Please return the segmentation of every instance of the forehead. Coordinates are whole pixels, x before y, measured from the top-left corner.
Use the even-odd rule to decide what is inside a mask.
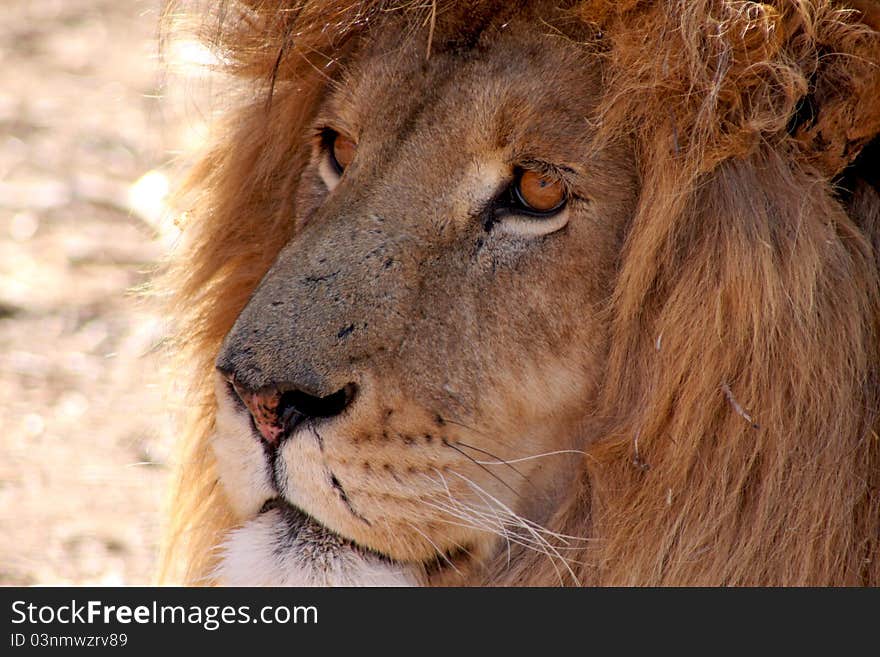
[[[527,138],[528,131],[538,131],[546,141],[556,132],[567,137],[587,129],[589,115],[599,100],[602,61],[588,26],[570,19],[554,23],[505,11],[485,21],[477,30],[450,19],[434,33],[413,26],[404,16],[395,16],[370,29],[354,52],[346,60],[325,108],[355,133],[376,122],[399,132],[403,126],[393,124],[397,121],[413,123],[416,114],[424,118],[429,114],[435,124],[464,119],[475,128],[491,129],[500,139]]]

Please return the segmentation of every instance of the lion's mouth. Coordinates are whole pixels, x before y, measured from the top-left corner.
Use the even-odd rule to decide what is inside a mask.
[[[373,557],[390,565],[399,563],[387,555],[373,549],[365,547],[335,532],[306,512],[302,509],[292,504],[280,495],[266,501],[258,513],[258,517],[273,511],[278,512],[284,525],[289,532],[290,544],[309,545],[320,547],[323,551],[350,550],[365,556]]]
[[[296,545],[301,551],[304,546],[309,546],[308,552],[315,550],[325,554],[343,551],[351,551],[364,557],[376,560],[391,568],[416,567],[426,578],[431,579],[442,576],[448,571],[457,571],[466,564],[470,557],[470,551],[465,548],[459,548],[424,562],[406,564],[374,549],[365,547],[331,530],[306,512],[278,495],[265,502],[257,515],[258,518],[274,511],[278,513],[283,524],[289,534],[287,538],[287,545]]]
[[[280,442],[290,446],[285,453],[283,444],[269,444],[254,425],[253,417],[225,378],[218,377],[218,390],[224,425],[236,429],[218,433],[214,448],[220,450],[217,463],[229,465],[222,474],[225,484],[235,490],[250,490],[250,504],[241,507],[241,518],[249,518],[229,538],[225,552],[227,564],[241,564],[242,568],[225,568],[223,581],[247,583],[248,579],[237,579],[229,574],[254,570],[249,566],[254,554],[273,555],[277,571],[292,573],[286,580],[293,585],[357,584],[362,581],[385,583],[402,581],[424,583],[455,580],[455,575],[471,568],[476,548],[469,542],[456,542],[453,549],[444,550],[433,544],[437,552],[431,556],[416,553],[404,554],[383,551],[383,547],[396,536],[372,531],[372,520],[362,516],[330,464],[323,460],[328,435],[341,430],[338,425],[317,427],[309,422],[286,433]],[[300,484],[289,491],[286,480],[299,475]],[[302,463],[311,464],[303,473],[295,471]],[[305,455],[297,451],[295,458],[290,455],[294,449],[305,450]],[[368,574],[365,579],[350,573]],[[332,523],[326,524],[325,513]],[[381,519],[393,522],[393,517]]]
[[[221,557],[214,573],[215,580],[225,586],[412,586],[422,583],[418,573],[411,566],[392,561],[385,556],[357,545],[333,532],[300,509],[279,498],[273,498],[265,503],[257,514],[227,535],[221,547]]]
[[[372,555],[391,562],[390,558],[385,555],[358,545],[354,542],[338,534],[324,525],[300,508],[292,504],[280,496],[265,501],[257,515],[260,516],[274,510],[279,512],[284,523],[291,533],[291,537],[299,541],[318,542],[329,547],[336,546],[340,548],[351,549]]]

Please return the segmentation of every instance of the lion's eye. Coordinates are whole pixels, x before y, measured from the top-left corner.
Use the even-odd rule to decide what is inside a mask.
[[[518,180],[514,184],[513,190],[517,201],[522,204],[523,208],[531,212],[543,214],[557,212],[566,202],[566,192],[564,183],[559,179],[533,171],[527,171],[521,173]]]
[[[519,168],[514,173],[514,179],[502,196],[495,201],[494,214],[491,225],[496,226],[502,231],[514,234],[539,236],[551,233],[565,226],[568,221],[567,207],[569,200],[568,188],[560,176],[553,173],[533,169]]]
[[[340,174],[348,167],[353,160],[357,149],[356,143],[351,139],[340,133],[337,133],[331,145],[330,154],[336,167]]]
[[[319,171],[328,189],[333,190],[345,170],[353,161],[357,151],[357,143],[351,138],[333,129],[326,128],[321,131],[321,160],[319,164]]]

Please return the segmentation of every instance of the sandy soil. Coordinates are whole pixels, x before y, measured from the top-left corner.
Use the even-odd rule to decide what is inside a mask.
[[[159,535],[160,509],[167,478],[172,421],[161,385],[159,350],[166,330],[155,311],[133,290],[146,282],[173,238],[160,222],[173,154],[186,127],[170,116],[162,99],[162,69],[156,56],[157,0],[2,0],[0,11],[0,584],[145,584],[151,581]]]

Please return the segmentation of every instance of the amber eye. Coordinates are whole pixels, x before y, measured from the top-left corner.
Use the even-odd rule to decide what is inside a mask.
[[[516,200],[520,202],[525,210],[539,214],[551,214],[562,208],[567,199],[565,185],[560,179],[549,175],[530,170],[524,170],[514,185]]]
[[[357,144],[351,139],[340,133],[332,133],[327,141],[329,142],[329,150],[334,167],[340,175],[350,164],[354,159],[357,149]]]

